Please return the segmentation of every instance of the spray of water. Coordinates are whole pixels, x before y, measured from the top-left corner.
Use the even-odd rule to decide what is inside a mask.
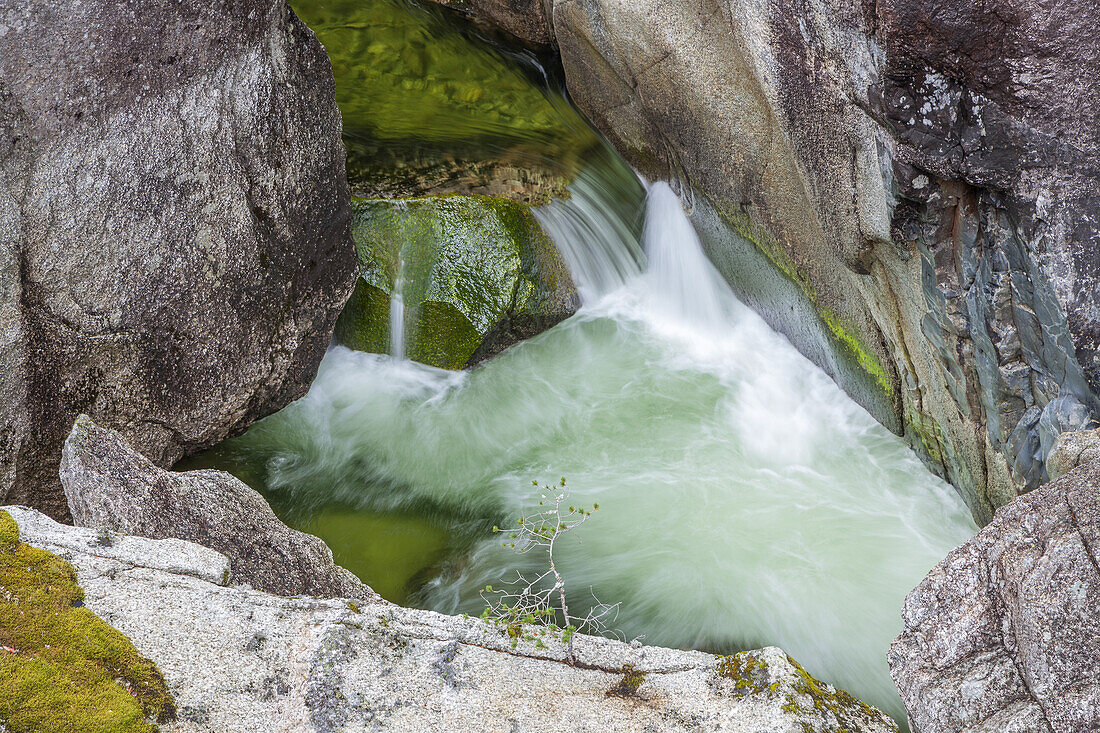
[[[926,471],[914,455],[734,296],[707,261],[673,191],[657,183],[649,193],[644,240],[649,262],[643,272],[628,252],[590,253],[593,247],[621,248],[625,233],[599,231],[602,238],[585,241],[599,224],[597,198],[574,197],[574,212],[560,208],[540,214],[573,262],[589,305],[578,315],[471,372],[456,374],[336,347],[327,355],[311,394],[246,434],[239,445],[263,457],[269,494],[309,516],[338,501],[342,507],[462,518],[471,539],[421,580],[418,603],[446,612],[478,613],[484,605],[476,590],[535,560],[504,550],[485,524],[508,521],[531,509],[531,482],[567,476],[579,505],[601,504],[601,512],[560,546],[559,562],[581,608],[589,594],[623,605],[617,624],[628,637],[643,636],[648,643],[726,652],[776,643],[822,678],[901,717],[902,712],[883,657],[899,627],[902,598],[935,563],[976,529],[952,489]]]

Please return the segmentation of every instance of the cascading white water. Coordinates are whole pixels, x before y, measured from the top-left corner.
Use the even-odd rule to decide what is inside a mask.
[[[336,347],[326,357],[310,395],[249,431],[236,446],[264,460],[268,493],[292,520],[332,541],[339,561],[353,567],[376,539],[368,533],[325,534],[358,511],[410,514],[445,525],[456,539],[449,561],[420,576],[418,603],[440,611],[477,613],[485,606],[477,590],[538,560],[506,551],[488,528],[531,510],[531,482],[568,477],[576,503],[602,507],[582,529],[561,539],[559,562],[579,609],[592,596],[622,604],[617,624],[628,638],[643,635],[647,643],[725,652],[771,644],[781,646],[813,674],[901,717],[901,707],[888,676],[884,652],[899,629],[902,598],[936,562],[975,530],[964,504],[949,487],[926,471],[910,450],[847,397],[835,384],[735,297],[707,260],[675,194],[659,182],[649,192],[645,232],[648,265],[641,272],[622,232],[601,211],[599,190],[577,196],[539,215],[567,255],[586,294],[583,312],[470,372],[453,373]]]
[[[589,166],[582,170],[569,187],[570,195],[568,199],[555,199],[549,204],[532,211],[544,230],[550,235],[569,267],[583,304],[591,305],[607,294],[621,287],[641,272],[641,255],[629,216],[637,211],[633,208],[609,205],[615,199],[629,201],[635,197],[636,182],[633,175],[619,158],[609,158],[600,165]]]
[[[405,310],[403,296],[405,273],[404,259],[399,261],[399,263],[390,302],[389,325],[390,355],[403,360],[406,356],[405,349]]]

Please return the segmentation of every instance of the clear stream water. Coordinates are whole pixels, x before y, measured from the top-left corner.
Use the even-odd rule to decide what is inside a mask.
[[[332,348],[309,394],[205,459],[237,473],[267,494],[283,518],[330,541],[339,560],[392,599],[448,612],[478,613],[485,606],[477,590],[539,559],[506,551],[489,529],[531,509],[533,482],[567,477],[576,503],[602,506],[585,526],[562,540],[559,561],[578,606],[594,596],[623,605],[615,625],[629,638],[644,636],[646,643],[727,652],[772,644],[781,646],[812,673],[905,720],[883,657],[899,628],[902,598],[934,564],[976,530],[968,511],[952,489],[927,471],[914,454],[735,297],[705,257],[675,194],[662,182],[651,186],[645,208],[644,257],[639,257],[629,223],[601,206],[598,181],[581,176],[570,200],[538,213],[574,269],[585,306],[576,316],[467,373],[446,372],[393,358]]]

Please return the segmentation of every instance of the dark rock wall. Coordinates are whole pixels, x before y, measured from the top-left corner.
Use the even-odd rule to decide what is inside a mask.
[[[38,507],[60,518],[68,515],[57,474],[61,445],[76,415],[84,411],[121,433],[160,466],[213,444],[304,393],[328,343],[334,321],[356,276],[349,203],[331,69],[322,47],[281,0],[163,4],[147,0],[25,3],[1,0],[0,10],[0,222],[2,298],[0,328],[3,403],[0,407],[0,498]]]

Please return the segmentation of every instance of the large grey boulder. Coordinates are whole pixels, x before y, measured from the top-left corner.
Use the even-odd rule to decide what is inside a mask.
[[[672,178],[681,185],[712,258],[743,297],[887,426],[907,436],[935,469],[956,484],[980,522],[988,521],[996,507],[1047,479],[1046,459],[1058,432],[1083,429],[1097,416],[1100,363],[1100,89],[1100,6],[1088,1],[997,0],[975,4],[942,0],[698,0],[552,0],[548,15],[572,97],[621,152],[650,177]]]
[[[903,610],[904,630],[891,647],[889,658],[892,675],[901,693],[914,733],[1002,733],[1006,731],[1067,733],[1094,730],[1100,721],[1100,544],[1100,464],[1093,461],[1002,508],[988,526],[942,561],[908,597]]]
[[[723,731],[727,733],[822,733],[844,730],[866,733],[896,733],[897,727],[880,712],[815,679],[777,648],[765,648],[720,659],[708,654],[626,644],[582,635],[575,640],[578,666],[564,664],[564,647],[538,648],[526,641],[513,646],[508,634],[480,620],[400,607],[381,601],[360,604],[341,599],[285,598],[219,583],[210,573],[219,566],[209,550],[134,537],[121,538],[115,547],[102,547],[89,530],[61,525],[32,510],[4,506],[19,525],[22,541],[61,555],[74,566],[88,608],[125,634],[163,672],[178,709],[178,720],[161,727],[167,733],[273,730],[331,732],[344,730],[439,731],[547,731],[567,733],[582,731]],[[169,547],[180,550],[176,561],[167,562],[162,553]]]
[[[61,480],[74,521],[78,526],[150,538],[188,540],[217,551],[229,559],[233,580],[273,594],[374,599],[376,595],[348,571],[335,565],[331,551],[320,538],[290,529],[277,518],[263,497],[232,475],[212,469],[178,473],[162,470],[131,449],[117,432],[98,427],[86,416],[79,416],[65,444],[60,465]]]
[[[56,473],[62,444],[77,414],[85,412],[125,435],[143,454],[164,467],[189,452],[212,445],[305,393],[356,276],[348,193],[331,68],[322,47],[282,0],[222,1],[0,0],[0,498],[34,505],[59,518],[68,514]]]

